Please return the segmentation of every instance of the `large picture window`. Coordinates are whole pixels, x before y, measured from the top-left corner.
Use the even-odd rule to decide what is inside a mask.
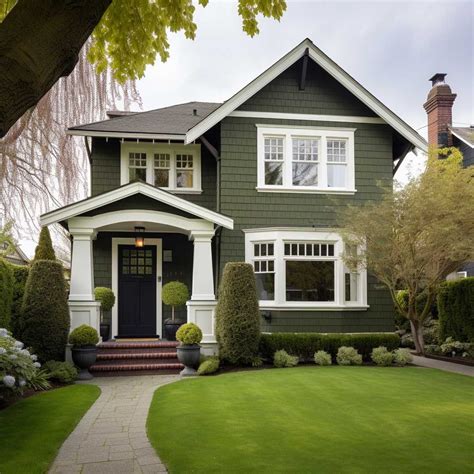
[[[198,193],[202,192],[201,188],[200,145],[163,144],[124,142],[121,146],[122,152],[121,185],[139,179],[160,188],[177,193]]]
[[[354,129],[293,128],[259,125],[257,145],[258,153],[258,169],[257,190],[271,192],[308,192],[355,193],[354,156]]]
[[[350,270],[345,266],[342,257],[344,246],[341,236],[334,232],[311,230],[292,231],[288,230],[270,229],[252,230],[245,231],[246,249],[246,260],[252,264],[254,269],[258,296],[260,301],[260,307],[264,309],[329,309],[333,308],[348,309],[366,309],[366,271],[362,268],[356,271]]]

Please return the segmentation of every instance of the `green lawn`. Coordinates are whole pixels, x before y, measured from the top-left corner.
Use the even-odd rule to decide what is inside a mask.
[[[48,468],[53,461],[61,445],[100,394],[100,389],[93,385],[72,385],[66,387],[38,394],[20,401],[0,412],[0,474],[30,474],[47,472]]]
[[[429,369],[413,368],[346,367],[315,367],[240,372],[182,381],[159,388],[155,393],[148,419],[148,433],[150,440],[171,473],[317,473],[472,473],[474,469],[474,378]]]

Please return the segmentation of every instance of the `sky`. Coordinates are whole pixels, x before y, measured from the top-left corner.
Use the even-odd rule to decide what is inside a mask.
[[[368,90],[426,138],[426,114],[422,106],[430,89],[429,77],[438,72],[447,73],[446,81],[457,95],[453,111],[453,125],[468,126],[474,122],[474,1],[451,0],[443,1],[389,1],[381,0],[369,2],[332,0],[324,1],[287,1],[287,10],[280,22],[269,19],[260,19],[260,34],[251,39],[243,32],[235,1],[210,0],[207,8],[196,6],[195,20],[198,26],[195,41],[186,39],[182,33],[170,35],[170,59],[165,63],[158,62],[147,68],[144,78],[137,82],[143,103],[143,111],[189,101],[219,102],[226,100],[307,37]],[[402,182],[420,170],[423,163],[422,157],[409,154],[397,175]],[[21,243],[27,254],[33,253],[34,243],[25,241]]]

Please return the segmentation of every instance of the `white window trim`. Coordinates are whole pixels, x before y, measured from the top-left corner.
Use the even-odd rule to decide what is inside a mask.
[[[354,144],[354,133],[356,129],[317,127],[295,127],[261,124],[257,124],[257,191],[263,192],[331,194],[356,194],[355,183]],[[320,138],[318,161],[320,186],[296,186],[291,184],[292,178],[291,166],[292,160],[292,138]],[[347,140],[347,185],[343,188],[327,187],[327,139],[342,139]],[[283,185],[265,185],[264,141],[267,136],[284,138]]]
[[[170,154],[170,187],[163,188],[159,188],[174,194],[198,194],[202,193],[201,175],[201,148],[199,144],[189,145],[156,143],[132,142],[121,142],[121,162],[120,181],[122,185],[129,183],[129,152],[146,153],[147,157],[147,163],[146,182],[154,186],[154,154],[165,153]],[[178,188],[175,186],[176,178],[176,154],[193,154],[193,188]]]
[[[344,263],[341,257],[343,250],[343,239],[338,233],[330,230],[313,229],[300,229],[291,230],[283,229],[252,229],[244,230],[245,236],[245,262],[253,264],[253,247],[255,243],[274,243],[275,297],[272,301],[264,300],[258,302],[261,310],[289,310],[306,311],[310,310],[339,311],[362,311],[368,309],[367,300],[367,272],[365,268],[359,268],[360,282],[358,302],[345,302],[345,296]],[[324,261],[335,260],[335,297],[334,302],[286,302],[286,280],[285,267],[284,244],[290,241],[296,241],[310,243],[329,243],[334,244],[334,257],[323,257],[301,258],[305,260],[320,260]],[[298,259],[298,257],[291,257],[291,259]]]

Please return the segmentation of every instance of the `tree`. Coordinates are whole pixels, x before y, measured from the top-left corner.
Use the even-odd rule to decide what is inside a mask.
[[[347,249],[359,248],[358,252],[346,252],[344,258],[348,266],[353,269],[365,265],[389,290],[397,310],[409,320],[417,353],[424,353],[423,322],[429,314],[439,286],[449,274],[457,269],[465,262],[474,259],[474,220],[471,213],[474,208],[474,189],[473,168],[462,168],[462,154],[455,148],[444,148],[430,153],[425,171],[418,177],[411,180],[403,189],[384,189],[382,199],[359,206],[349,206],[342,213],[343,226],[342,233]],[[399,289],[406,289],[409,299],[406,305],[400,305],[396,296]],[[424,301],[423,306],[418,303]]]
[[[53,247],[51,238],[49,230],[47,226],[42,227],[39,238],[39,242],[35,250],[34,260],[49,260],[56,261],[56,256]]]
[[[112,70],[115,78],[121,82],[143,76],[146,65],[154,63],[157,53],[164,62],[169,55],[168,31],[174,32],[183,31],[187,38],[194,39],[197,27],[194,21],[195,6],[191,0],[133,0],[23,0],[0,0],[0,15],[7,15],[0,28],[0,137],[4,136],[10,128],[28,109],[36,104],[60,77],[69,75],[77,63],[79,52],[92,32],[94,41],[89,58],[102,72],[108,65]],[[243,22],[243,30],[251,36],[259,32],[257,18],[259,14],[279,20],[286,8],[286,0],[238,0],[238,12]],[[204,7],[208,4],[208,0],[199,0],[199,4]]]
[[[0,328],[10,329],[11,315],[13,300],[13,274],[9,264],[0,256]]]

